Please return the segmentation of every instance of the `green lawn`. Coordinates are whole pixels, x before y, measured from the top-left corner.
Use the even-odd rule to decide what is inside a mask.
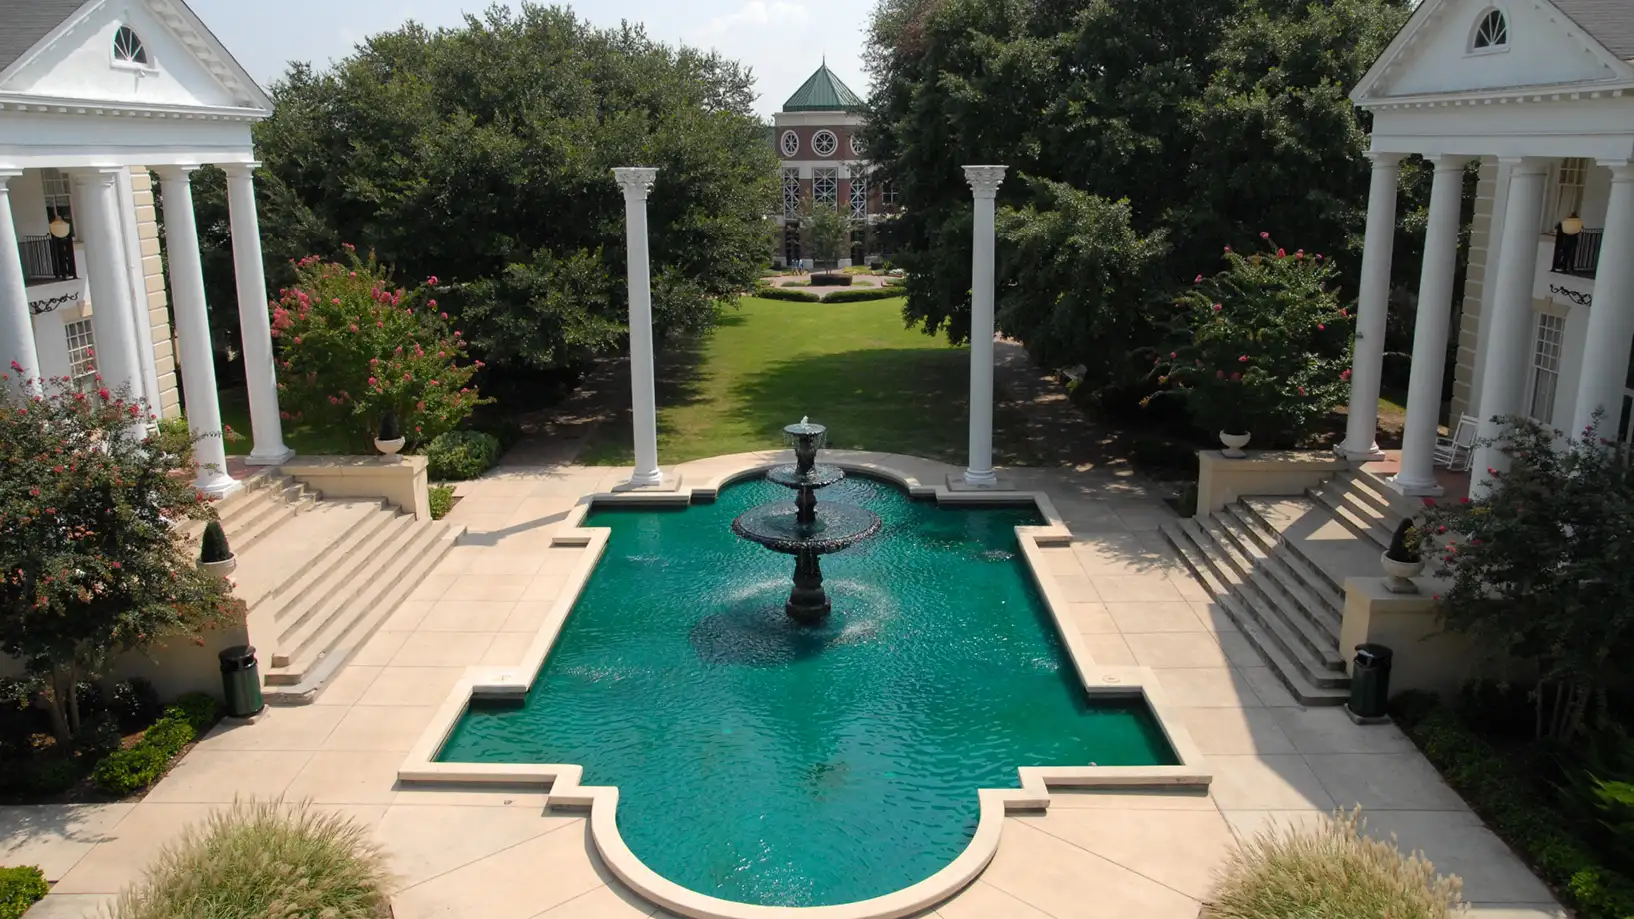
[[[219,406],[223,424],[241,436],[237,440],[229,439],[226,444],[226,452],[230,455],[248,455],[253,447],[252,429],[246,389],[241,388],[219,389]],[[304,424],[298,425],[285,420],[282,432],[286,445],[303,455],[344,455],[356,452],[342,437],[333,431]]]
[[[703,457],[784,446],[780,428],[805,416],[829,426],[831,447],[904,453],[952,461],[962,460],[967,447],[968,349],[948,346],[943,338],[903,328],[900,299],[844,304],[802,303],[743,298],[736,309],[726,309],[713,331],[689,346],[665,345],[659,350],[659,455],[665,465]],[[628,415],[602,425],[578,460],[586,464],[621,465],[633,462]]]

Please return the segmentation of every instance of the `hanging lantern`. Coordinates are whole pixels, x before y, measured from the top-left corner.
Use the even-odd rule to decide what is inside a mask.
[[[1561,230],[1565,235],[1572,236],[1578,235],[1584,229],[1584,224],[1581,218],[1574,212],[1561,222]]]
[[[51,236],[58,239],[62,239],[68,237],[71,232],[71,225],[59,215],[55,215],[47,227]]]

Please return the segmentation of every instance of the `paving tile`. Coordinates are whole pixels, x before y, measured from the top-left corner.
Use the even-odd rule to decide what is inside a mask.
[[[1121,919],[1137,915],[1143,919],[1195,919],[1200,905],[1193,899],[1015,819],[1007,819],[997,854],[984,873],[982,881],[1057,919]]]
[[[1066,619],[1082,634],[1115,634],[1119,631],[1111,616],[1107,613],[1103,604],[1095,603],[1072,603],[1067,605]]]
[[[313,701],[313,706],[349,706],[354,705],[380,673],[383,667],[358,665],[355,661],[345,664],[339,674],[332,678]]]
[[[1355,725],[1339,707],[1314,707],[1309,709],[1286,708],[1274,711],[1278,726],[1299,752],[1307,754],[1364,753],[1406,753],[1416,750],[1411,740],[1393,725]]]
[[[1125,666],[1132,666],[1136,664],[1135,658],[1122,635],[1112,633],[1082,634],[1083,643],[1095,664],[1108,667]]]
[[[109,915],[118,898],[116,894],[64,894],[52,893],[29,909],[26,914],[27,919],[101,919]]]
[[[491,665],[519,665],[533,643],[535,635],[521,632],[506,632],[497,634],[486,652],[481,663]]]
[[[605,884],[610,874],[604,876],[581,817],[544,835],[536,836],[399,892],[392,900],[397,919],[428,919],[432,917],[470,916],[485,919],[529,919]],[[455,835],[447,827],[431,829],[431,834],[439,839]],[[548,879],[548,883],[518,882],[533,878]],[[499,813],[491,809],[477,809],[488,815]],[[412,812],[426,808],[403,808]]]
[[[404,667],[462,667],[479,664],[493,640],[494,631],[481,631],[434,632],[419,630],[409,635],[390,662],[392,669]]]
[[[565,589],[567,580],[566,574],[553,572],[537,574],[527,585],[519,597],[520,601],[553,603]]]
[[[213,804],[170,804],[154,802],[152,793],[108,833],[108,839],[92,848],[53,888],[53,893],[72,894],[114,894],[138,879],[161,847],[177,838],[187,826],[204,820],[210,813],[224,806]],[[221,754],[244,756],[265,754]],[[160,787],[169,782],[167,777]]]
[[[1080,575],[1053,575],[1053,579],[1060,592],[1062,599],[1069,603],[1099,603],[1101,599],[1088,576]]]
[[[400,786],[393,800],[393,805],[432,806],[500,807],[528,810],[536,814],[542,813],[548,802],[548,785],[521,787],[490,785],[466,786],[410,783]]]
[[[483,551],[474,557],[463,573],[469,575],[534,575],[544,562],[539,553],[523,551],[496,551],[497,547],[484,547]]]
[[[531,636],[537,634],[554,605],[554,601],[534,601],[524,600],[516,603],[501,626],[501,631],[526,633]]]
[[[1233,842],[1230,828],[1217,810],[1190,810],[1132,811],[1109,809],[1066,809],[1043,816],[1014,818],[1021,822],[1195,899],[1205,898],[1212,884],[1212,873]]]
[[[1212,594],[1191,575],[1187,572],[1170,571],[1169,578],[1176,589],[1184,599],[1190,602],[1209,602],[1212,598]]]
[[[375,633],[351,659],[347,665],[380,666],[390,664],[392,659],[414,632],[408,631],[390,631],[382,630]]]
[[[1394,834],[1397,846],[1402,852],[1422,851],[1440,873],[1458,875],[1463,881],[1463,895],[1466,901],[1492,903],[1544,903],[1550,901],[1550,892],[1524,865],[1503,842],[1467,811],[1368,811],[1364,809],[1365,833],[1387,840]]]
[[[1284,833],[1291,829],[1304,829],[1313,827],[1330,818],[1331,812],[1317,809],[1285,810],[1244,810],[1222,809],[1222,814],[1238,839],[1246,843],[1266,832]]]
[[[392,804],[396,795],[396,775],[403,758],[401,753],[390,751],[329,751],[317,752],[284,791],[286,799],[292,801],[309,800],[315,804]]]
[[[1230,664],[1237,667],[1257,667],[1266,666],[1266,662],[1252,642],[1241,631],[1215,633],[1215,640],[1220,646]]]
[[[418,632],[494,632],[500,629],[515,605],[515,601],[472,601],[444,599],[436,602],[417,627]]]
[[[1206,791],[1172,790],[1076,789],[1051,789],[1050,812],[1057,809],[1098,808],[1129,810],[1199,810],[1216,811],[1217,807]]]
[[[1167,577],[1154,574],[1133,576],[1096,576],[1092,578],[1095,589],[1105,602],[1136,602],[1183,601],[1184,597]]]
[[[1225,667],[1228,663],[1224,650],[1211,634],[1201,631],[1192,632],[1124,634],[1124,638],[1139,665],[1155,668],[1180,668]]]
[[[464,667],[440,667],[390,666],[383,669],[357,703],[361,706],[392,706],[396,705],[417,706],[440,705],[445,702],[454,685],[464,673]]]
[[[304,751],[244,751],[230,750],[214,751],[197,748],[184,757],[147,795],[142,803],[232,803],[235,799],[251,795],[267,798],[280,796],[314,754]]]
[[[1384,810],[1467,810],[1465,803],[1441,778],[1432,766],[1417,752],[1408,753],[1307,755],[1306,759],[1324,787],[1338,805],[1347,808],[1359,804],[1365,811]]]
[[[350,709],[335,730],[325,742],[322,749],[333,751],[377,751],[406,753],[421,736],[441,705],[360,705]]]
[[[452,584],[458,575],[454,573],[441,573],[439,564],[439,570],[435,570],[424,578],[408,596],[407,600],[425,600],[429,601],[440,599]]]
[[[1105,603],[1106,609],[1116,623],[1120,631],[1126,634],[1154,632],[1189,632],[1204,631],[1203,625],[1189,605],[1179,601],[1133,602],[1120,601]]]
[[[1210,601],[1186,601],[1206,630],[1216,633],[1240,631],[1239,627],[1220,604]]]
[[[1558,904],[1551,902],[1520,904],[1491,904],[1471,901],[1471,907],[1465,915],[1465,919],[1567,919],[1567,914]]]
[[[1292,810],[1313,809],[1326,812],[1334,808],[1333,800],[1303,757],[1295,754],[1207,755],[1207,763],[1214,775],[1210,791],[1221,810]]]
[[[345,714],[345,709],[335,705],[269,706],[263,716],[251,723],[223,721],[196,746],[198,751],[255,750],[309,751],[319,749]]]
[[[381,630],[398,631],[408,631],[417,627],[436,601],[428,600],[404,600],[381,625]]]
[[[1172,705],[1192,707],[1261,707],[1262,703],[1252,688],[1247,677],[1236,669],[1224,667],[1207,667],[1203,668],[1157,668],[1153,669],[1166,701]]]
[[[568,827],[584,824],[582,815],[543,815],[539,808],[518,809],[439,805],[392,805],[374,828],[375,839],[387,850],[400,889],[411,888],[532,839],[560,830],[579,836],[583,832]],[[554,866],[542,861],[516,878],[534,877],[552,871]],[[484,916],[484,912],[455,913],[459,915]],[[530,917],[545,906],[525,914]],[[517,886],[514,879],[505,886]]]
[[[1068,548],[1041,548],[1038,553],[1044,571],[1059,576],[1084,576],[1086,573],[1077,556]]]
[[[1295,746],[1279,728],[1272,709],[1258,708],[1174,707],[1170,710],[1184,727],[1200,751],[1205,755],[1228,754],[1280,754],[1296,752]]]
[[[528,575],[491,575],[463,574],[458,576],[439,599],[456,600],[519,601],[532,578]]]
[[[119,822],[131,813],[135,805],[126,803],[59,805],[29,805],[0,807],[0,865],[31,865],[39,867],[49,881],[58,881],[96,845],[106,839]]]
[[[1304,707],[1292,695],[1282,683],[1279,677],[1266,666],[1246,666],[1236,668],[1246,679],[1263,706],[1272,707]]]
[[[645,919],[653,914],[656,907],[617,883],[610,886],[601,886],[553,908],[538,914],[532,919]]]
[[[1008,919],[1051,919],[1050,915],[1035,908],[979,879],[954,897],[938,907],[935,914],[943,919],[994,919],[999,916]]]

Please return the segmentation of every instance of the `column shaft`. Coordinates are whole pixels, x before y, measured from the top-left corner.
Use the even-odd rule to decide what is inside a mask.
[[[40,393],[38,380],[42,372],[36,349],[19,243],[14,224],[9,195],[9,180],[20,175],[20,171],[0,172],[0,374],[8,375],[23,393]],[[24,368],[19,372],[13,365]]]
[[[194,453],[198,466],[195,483],[198,489],[214,497],[222,497],[242,487],[228,474],[200,253],[190,182],[191,167],[160,167],[159,172],[165,208],[164,228],[168,258],[168,268],[188,423],[195,439]]]
[[[1350,397],[1346,436],[1338,452],[1351,459],[1373,458],[1381,455],[1376,443],[1377,420],[1395,228],[1400,156],[1396,154],[1371,154],[1372,169],[1361,278],[1359,287]]]
[[[1510,161],[1512,168],[1503,235],[1500,250],[1496,289],[1492,292],[1490,317],[1483,319],[1492,323],[1481,360],[1483,365],[1481,401],[1479,411],[1481,440],[1499,437],[1504,431],[1497,418],[1521,413],[1526,384],[1530,333],[1533,327],[1533,301],[1545,167],[1533,161]],[[1486,469],[1508,469],[1508,461],[1497,446],[1478,445],[1472,465],[1471,496],[1482,495],[1491,481]]]
[[[117,391],[125,387],[131,398],[141,399],[145,392],[136,337],[137,331],[128,277],[116,180],[117,168],[75,171],[71,180],[79,188],[77,221],[80,238],[84,240],[88,275],[87,284],[91,302],[96,366],[106,388]],[[158,406],[148,406],[148,412],[157,412]]]
[[[275,465],[288,461],[295,453],[283,443],[265,277],[253,180],[254,163],[226,164],[230,223],[243,353],[252,429],[253,447],[247,463],[253,465]]]
[[[639,486],[662,485],[663,475],[658,463],[656,405],[647,213],[647,195],[658,171],[654,168],[628,167],[613,170],[624,192],[627,222],[627,269],[630,313],[629,318],[630,364],[635,464],[629,484]]]
[[[1393,482],[1406,495],[1438,495],[1443,493],[1434,476],[1434,450],[1438,432],[1459,236],[1465,156],[1445,156],[1436,158],[1419,293],[1401,467]]]
[[[992,460],[994,348],[995,222],[996,193],[1003,179],[1005,166],[966,166],[965,173],[973,192],[974,216],[973,222],[972,311],[970,330],[969,458],[963,481],[972,486],[994,486],[997,482]]]
[[[1581,374],[1575,404],[1572,435],[1580,438],[1594,421],[1595,410],[1604,410],[1597,437],[1616,438],[1634,333],[1634,163],[1612,162],[1613,180],[1581,367]]]

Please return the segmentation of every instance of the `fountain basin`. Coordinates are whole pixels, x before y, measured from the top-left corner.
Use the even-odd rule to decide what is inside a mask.
[[[824,501],[820,506],[820,512],[812,523],[803,523],[798,520],[797,502],[776,502],[751,508],[733,520],[731,528],[736,535],[782,554],[798,554],[806,550],[820,555],[837,552],[877,533],[881,526],[881,519],[873,512],[854,505]]]

